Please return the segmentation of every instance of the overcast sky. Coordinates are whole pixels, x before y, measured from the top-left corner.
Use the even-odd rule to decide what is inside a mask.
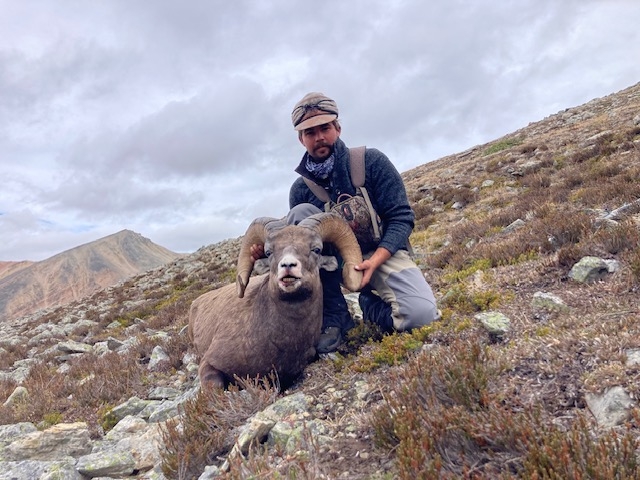
[[[288,191],[303,150],[289,120],[292,107],[308,91],[320,91],[335,99],[339,105],[343,140],[350,146],[365,144],[386,152],[400,172],[500,137],[557,112],[618,91],[640,81],[640,2],[636,0],[333,0],[310,2],[295,0],[86,1],[57,0],[0,0],[0,251],[0,260],[38,260],[128,228],[175,252],[193,252],[200,247],[242,235],[253,218],[260,216],[282,217],[288,209]]]

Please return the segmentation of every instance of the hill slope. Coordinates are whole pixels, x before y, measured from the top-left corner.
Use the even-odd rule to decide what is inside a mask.
[[[0,279],[1,279],[9,275],[29,266],[35,262],[27,261],[5,261],[7,262],[0,261]]]
[[[0,324],[0,403],[20,386],[33,393],[26,402],[0,404],[0,423],[13,424],[87,421],[96,453],[104,447],[105,429],[125,437],[130,451],[136,436],[122,415],[135,415],[135,426],[149,432],[156,426],[146,413],[130,414],[134,407],[158,398],[160,387],[177,390],[170,405],[182,414],[178,424],[155,438],[167,446],[163,463],[156,458],[144,467],[159,477],[162,466],[168,478],[199,478],[206,465],[229,468],[227,473],[210,467],[209,478],[274,478],[414,479],[419,478],[527,479],[538,478],[640,478],[640,408],[640,203],[640,83],[622,91],[558,113],[487,144],[425,164],[402,174],[417,218],[412,242],[420,266],[434,288],[444,319],[411,334],[383,335],[358,314],[356,294],[349,295],[357,325],[337,355],[328,355],[309,365],[297,383],[277,399],[295,402],[293,411],[271,421],[275,408],[253,422],[246,420],[274,398],[250,388],[240,392],[200,392],[196,378],[197,362],[186,328],[190,303],[202,293],[231,282],[240,238],[216,244],[52,312]],[[600,259],[598,277],[584,283],[571,275],[583,256]],[[500,315],[509,321],[499,335],[486,329],[479,314]],[[30,447],[15,442],[3,449],[21,459],[38,459]],[[139,467],[127,478],[157,478]],[[158,350],[165,352],[164,367],[158,366]],[[250,453],[238,456],[240,439]],[[7,444],[17,430],[7,427]],[[141,451],[152,443],[145,435]],[[105,414],[104,405],[118,405]],[[76,472],[76,459],[68,467]]]
[[[117,233],[63,252],[43,261],[29,264],[0,278],[0,321],[29,314],[40,309],[62,305],[84,297],[97,290],[114,284],[121,280],[167,263],[180,256],[156,244],[139,234],[126,230]]]

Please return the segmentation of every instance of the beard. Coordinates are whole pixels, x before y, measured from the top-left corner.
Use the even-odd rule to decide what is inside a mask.
[[[313,148],[313,154],[310,154],[311,159],[317,163],[321,163],[330,157],[333,153],[334,149],[333,145],[324,145]]]
[[[298,302],[302,302],[310,298],[314,291],[308,286],[302,286],[296,290],[291,292],[287,292],[279,291],[279,296],[280,300],[294,303]]]

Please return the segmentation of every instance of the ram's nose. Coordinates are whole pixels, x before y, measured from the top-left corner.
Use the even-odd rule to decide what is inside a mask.
[[[302,276],[301,275],[301,263],[299,259],[292,255],[286,255],[279,261],[279,269],[282,274],[286,275],[290,275],[298,277]]]
[[[290,269],[297,267],[298,263],[297,260],[293,259],[287,259],[280,262],[280,266],[281,268]]]

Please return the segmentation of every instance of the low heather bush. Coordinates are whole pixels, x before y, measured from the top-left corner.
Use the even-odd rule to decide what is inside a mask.
[[[278,388],[273,379],[264,381],[246,379],[237,381],[239,386],[230,386],[227,392],[221,389],[201,389],[195,397],[184,404],[182,415],[176,419],[170,420],[162,429],[164,448],[162,452],[162,471],[170,479],[196,478],[201,474],[205,466],[217,463],[219,457],[229,452],[235,440],[233,430],[243,424],[252,415],[274,402],[278,395]]]
[[[430,478],[457,479],[513,478],[542,479],[588,478],[592,479],[637,478],[640,473],[636,452],[640,445],[640,439],[633,435],[630,426],[620,432],[610,431],[596,436],[586,415],[580,415],[566,428],[553,421],[553,416],[541,409],[510,405],[509,399],[502,397],[496,385],[502,368],[489,354],[485,346],[477,340],[456,340],[446,349],[434,348],[419,355],[406,364],[404,368],[391,373],[384,404],[372,414],[372,425],[379,445],[395,450],[400,479]]]

